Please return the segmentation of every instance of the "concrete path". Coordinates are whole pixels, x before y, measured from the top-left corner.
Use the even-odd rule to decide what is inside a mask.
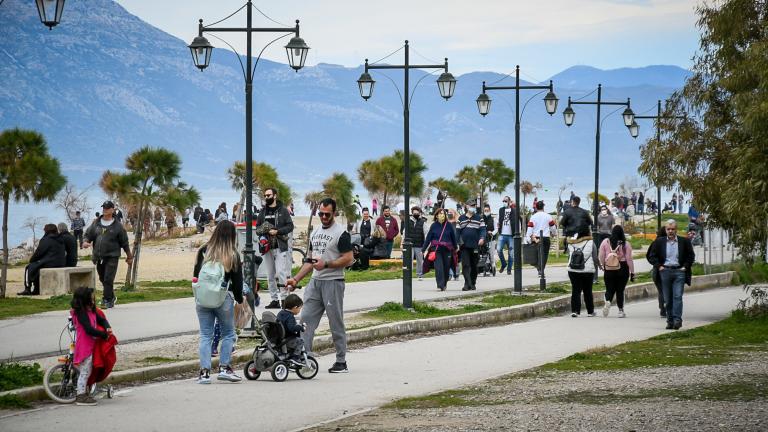
[[[112,400],[101,400],[98,407],[50,405],[37,410],[0,418],[0,430],[27,431],[49,430],[58,425],[72,425],[87,419],[90,424],[109,425],[109,430],[122,431],[149,430],[176,430],[199,431],[242,429],[246,423],[259,430],[280,431],[293,430],[378,406],[397,398],[420,395],[460,386],[496,376],[537,366],[591,348],[647,338],[664,332],[665,321],[659,318],[655,301],[626,304],[627,319],[611,318],[562,316],[495,327],[469,330],[457,333],[355,350],[347,354],[350,374],[330,375],[323,369],[314,380],[304,381],[292,374],[286,382],[278,383],[263,375],[259,381],[234,384],[216,382],[209,386],[199,385],[192,379],[142,386],[121,392]],[[726,317],[743,294],[740,286],[685,295],[684,328],[700,326]],[[321,369],[328,368],[334,359],[332,355],[319,358]]]
[[[124,343],[131,341],[192,332],[199,328],[192,298],[154,302],[145,302],[120,305],[108,311],[108,318],[120,340]],[[59,334],[67,322],[68,311],[55,311],[0,321],[0,360],[11,358],[29,358],[59,351]],[[346,285],[344,312],[375,308],[388,301],[402,302],[402,280],[388,280],[384,281],[353,283]],[[413,299],[418,300],[431,300],[462,294],[463,280],[460,276],[459,281],[451,281],[446,292],[437,291],[434,279],[428,278],[421,281],[413,280]],[[499,273],[496,277],[479,277],[477,285],[479,292],[502,289],[513,289],[513,276]],[[553,266],[546,269],[547,283],[568,281],[566,266]],[[539,281],[536,269],[530,266],[523,266],[523,285],[538,285]],[[650,266],[644,258],[635,260],[636,273],[650,271]],[[268,294],[261,292],[262,306],[268,303]]]

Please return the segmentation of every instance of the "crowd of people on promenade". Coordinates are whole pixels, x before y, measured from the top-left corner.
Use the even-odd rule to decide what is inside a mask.
[[[447,291],[449,281],[463,277],[462,291],[476,290],[481,260],[511,275],[514,261],[513,237],[519,232],[524,244],[537,246],[549,252],[554,238],[562,228],[563,246],[568,255],[567,271],[571,286],[571,317],[581,316],[583,306],[588,317],[597,316],[592,290],[599,271],[603,272],[606,291],[602,315],[607,318],[615,305],[619,319],[626,317],[624,291],[635,275],[633,250],[622,225],[612,210],[631,212],[635,202],[642,202],[642,193],[626,197],[615,196],[611,203],[601,203],[594,235],[592,214],[581,206],[581,199],[573,193],[566,202],[558,203],[560,219],[547,212],[544,201],[534,199],[534,213],[519,212],[514,200],[504,196],[502,205],[495,213],[489,204],[474,199],[455,208],[445,208],[445,199],[411,206],[409,215],[373,200],[370,208],[361,206],[362,217],[358,223],[343,225],[337,219],[336,201],[324,198],[315,210],[320,223],[308,236],[308,260],[292,275],[293,212],[280,198],[274,188],[266,188],[263,193],[263,206],[255,211],[255,233],[259,250],[258,264],[266,267],[270,300],[266,309],[277,309],[291,339],[291,353],[306,349],[311,354],[313,337],[323,315],[327,315],[336,356],[328,371],[332,373],[348,373],[346,357],[346,331],[343,312],[346,270],[359,268],[363,259],[391,258],[397,239],[409,244],[418,279],[434,269],[436,289]],[[213,213],[198,206],[183,213],[198,224],[213,224],[212,237],[198,250],[192,273],[193,287],[214,276],[226,294],[213,305],[195,301],[200,331],[198,383],[211,383],[212,356],[220,355],[217,379],[234,383],[243,379],[232,369],[231,356],[237,339],[234,320],[236,304],[243,304],[247,292],[256,290],[258,286],[247,286],[238,246],[236,223],[242,214],[235,204],[231,217],[224,202]],[[103,288],[102,308],[113,308],[117,300],[113,287],[117,264],[124,250],[129,265],[132,259],[127,233],[112,201],[104,201],[100,216],[87,226],[78,213],[71,224],[45,225],[45,234],[26,269],[25,288],[21,295],[39,294],[39,269],[47,267],[76,266],[78,242],[82,248],[93,248],[92,256]],[[694,252],[689,238],[677,235],[677,223],[670,219],[647,250],[646,258],[653,266],[653,279],[657,286],[660,315],[666,318],[668,330],[682,327],[682,306],[683,284],[690,284]],[[292,292],[306,277],[310,278],[302,298]],[[699,221],[702,216],[691,206],[688,214]],[[546,258],[536,263],[540,273],[544,271],[547,262]],[[301,366],[302,358],[292,354],[291,361]]]

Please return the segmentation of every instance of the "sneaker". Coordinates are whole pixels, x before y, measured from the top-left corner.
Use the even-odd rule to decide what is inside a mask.
[[[577,318],[578,316],[578,314],[574,312],[575,313],[571,313],[571,317],[573,318]]]
[[[210,374],[208,369],[201,369],[199,373],[199,376],[197,382],[199,384],[211,384]]]
[[[674,330],[679,330],[682,326],[682,321],[676,321],[673,326]]]
[[[587,316],[590,317],[595,317],[598,315],[594,312],[590,313],[588,313]]]
[[[225,367],[221,367],[217,376],[217,379],[232,382],[239,382],[243,379],[235,373],[229,365]]]
[[[269,309],[280,309],[280,305],[279,301],[275,300],[273,300],[264,308]]]
[[[95,406],[97,405],[97,401],[91,395],[87,394],[81,394],[76,396],[76,400],[75,401],[76,405],[81,406]]]
[[[667,314],[666,315],[666,310],[664,308],[660,308],[660,317],[662,318],[666,318]]]
[[[332,367],[327,371],[330,373],[348,373],[348,370],[346,362],[335,362]]]
[[[618,313],[618,318],[625,318],[626,316],[625,311],[624,313],[623,309],[620,309]]]
[[[506,265],[502,265],[499,271],[499,273],[503,273],[506,267]]]
[[[423,277],[422,276],[418,276],[418,281],[422,281],[423,279]]]
[[[669,330],[673,329],[673,324],[671,322],[667,322],[667,324],[665,328],[665,329]]]
[[[606,300],[602,310],[602,313],[603,317],[608,317],[610,312],[611,302]]]

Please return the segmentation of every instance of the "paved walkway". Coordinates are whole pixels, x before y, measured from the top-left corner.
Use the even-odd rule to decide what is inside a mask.
[[[199,328],[192,298],[165,301],[132,303],[118,306],[108,311],[108,317],[117,335],[123,343],[131,341],[192,332]],[[27,358],[55,352],[59,350],[59,335],[65,324],[68,311],[55,311],[0,321],[0,360],[11,358]],[[389,301],[402,302],[402,281],[397,280],[351,283],[346,286],[344,312],[375,308]],[[437,292],[434,279],[428,278],[420,281],[413,279],[413,299],[418,300],[433,300],[462,294],[463,280],[460,276],[459,281],[451,281],[446,292]],[[513,276],[499,273],[496,277],[479,277],[477,285],[479,292],[513,288]],[[568,281],[567,268],[563,266],[547,267],[546,274],[548,283]],[[530,266],[523,266],[523,286],[538,285],[539,281],[536,269]],[[635,260],[636,273],[650,271],[650,266],[644,258]],[[268,301],[268,294],[261,292],[262,308]]]
[[[659,319],[657,304],[654,300],[627,304],[627,319],[559,316],[502,326],[469,330],[456,333],[354,350],[348,354],[350,374],[330,375],[323,369],[314,380],[302,381],[292,374],[286,382],[278,383],[263,375],[259,381],[234,384],[215,382],[209,386],[198,385],[191,379],[142,386],[124,391],[112,400],[102,400],[99,407],[85,407],[54,405],[0,419],[0,430],[27,431],[49,430],[60,425],[80,424],[85,417],[90,424],[105,425],[114,431],[163,430],[212,431],[244,428],[246,424],[259,430],[289,431],[375,407],[401,397],[415,396],[457,387],[500,375],[541,365],[587,349],[641,339],[664,333],[665,320]],[[703,325],[724,318],[744,294],[740,286],[685,295],[684,328]],[[319,358],[321,368],[328,368],[334,359],[332,355]]]

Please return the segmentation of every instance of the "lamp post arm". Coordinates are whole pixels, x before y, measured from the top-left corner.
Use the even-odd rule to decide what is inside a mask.
[[[629,102],[610,102],[602,101],[598,102],[594,101],[572,101],[568,103],[574,105],[596,105],[607,106],[611,105],[618,106],[624,106],[628,107],[630,106]]]
[[[400,69],[404,70],[417,69],[444,69],[447,73],[448,69],[447,64],[443,64],[439,65],[379,65],[366,65],[366,72],[370,69]]]
[[[298,35],[298,26],[296,27],[284,28],[258,28],[236,27],[202,27],[202,32],[242,32],[263,33],[281,33],[279,32],[292,33]]]

